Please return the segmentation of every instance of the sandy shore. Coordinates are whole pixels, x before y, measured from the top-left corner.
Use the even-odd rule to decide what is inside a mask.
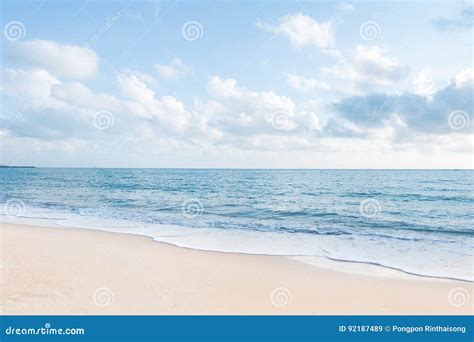
[[[393,314],[473,314],[472,301],[459,307],[450,304],[449,295],[453,291],[472,293],[473,283],[415,278],[410,279],[366,276],[315,267],[284,257],[246,255],[189,250],[153,241],[149,238],[137,236],[80,229],[49,228],[4,224],[1,228],[1,305],[3,314]]]

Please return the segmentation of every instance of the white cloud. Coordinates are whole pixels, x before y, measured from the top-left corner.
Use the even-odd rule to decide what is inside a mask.
[[[183,104],[171,96],[164,96],[160,99],[156,99],[154,91],[150,89],[134,75],[130,74],[119,74],[117,77],[117,84],[123,95],[129,100],[119,99],[112,95],[92,92],[89,88],[79,83],[64,84],[60,86],[53,87],[52,94],[57,98],[78,110],[87,112],[90,118],[92,114],[99,110],[104,110],[109,111],[116,117],[122,118],[127,125],[121,128],[131,134],[134,127],[139,127],[142,119],[148,119],[148,128],[157,133],[164,134],[168,136],[185,133],[190,124],[190,115]]]
[[[354,10],[354,8],[352,4],[343,1],[339,3],[338,8],[343,11],[349,12]]]
[[[189,112],[185,108],[184,104],[179,101],[171,96],[163,96],[160,100],[155,102],[156,108],[156,114],[158,118],[160,123],[165,129],[169,130],[174,133],[182,134],[189,129],[191,122],[191,118]]]
[[[331,67],[323,68],[323,71],[333,76],[349,82],[358,89],[364,89],[376,87],[382,87],[389,86],[404,78],[408,73],[408,67],[402,64],[394,57],[385,56],[383,51],[380,47],[374,46],[367,46],[357,45],[355,54],[351,60],[341,58],[338,64]]]
[[[87,79],[92,77],[97,73],[99,59],[95,52],[91,49],[74,45],[62,44],[53,41],[43,40],[33,40],[29,41],[21,41],[13,43],[11,52],[16,60],[41,68],[45,69],[54,76],[61,76],[73,79]]]
[[[435,93],[436,91],[434,83],[431,77],[431,69],[428,67],[426,67],[416,74],[413,80],[413,92],[418,95],[424,96],[431,99],[431,95]]]
[[[288,15],[279,19],[279,24],[275,26],[262,23],[257,23],[257,26],[275,34],[279,34],[287,37],[294,46],[298,48],[309,46],[313,46],[325,50],[329,49],[334,46],[335,42],[334,24],[330,21],[319,22],[308,16],[301,13],[295,13],[297,14]]]
[[[218,76],[213,76],[208,83],[207,88],[211,100],[204,102],[199,102],[199,107],[195,107],[198,117],[205,122],[201,125],[208,131],[212,131],[215,138],[215,144],[229,146],[238,146],[242,149],[275,150],[308,149],[314,146],[316,137],[320,135],[323,128],[326,123],[327,118],[320,114],[324,111],[318,101],[310,101],[297,106],[291,98],[279,95],[271,91],[253,91],[239,85],[235,79],[225,79]]]
[[[379,129],[386,126],[392,129],[394,133],[392,143],[396,144],[400,142],[413,142],[413,139],[424,135],[428,136],[447,135],[472,135],[473,131],[470,125],[470,117],[473,106],[473,99],[472,94],[473,88],[472,84],[461,82],[460,84],[452,83],[443,88],[437,90],[428,97],[406,92],[399,94],[392,94],[376,93],[360,96],[353,96],[342,100],[334,106],[340,116],[359,126],[361,133],[366,133],[372,128]],[[452,112],[457,113],[454,120],[450,117]]]
[[[169,64],[155,64],[155,68],[159,75],[165,79],[174,80],[184,76],[190,72],[190,68],[184,64],[182,60],[178,58],[174,58]]]
[[[446,117],[452,108],[464,109],[469,102],[469,85],[472,81],[472,69],[465,70],[456,75],[446,90],[435,92],[432,104],[416,94],[406,94],[402,96],[374,94],[363,97],[344,99],[337,110],[322,101],[311,101],[307,103],[296,103],[289,97],[280,95],[272,91],[255,91],[242,86],[236,80],[213,76],[207,83],[208,99],[195,99],[194,106],[189,108],[172,96],[160,95],[145,82],[141,74],[128,70],[117,75],[116,83],[120,96],[97,92],[82,83],[61,81],[44,69],[18,69],[8,68],[3,70],[1,89],[4,94],[29,101],[32,111],[26,114],[28,122],[22,122],[22,127],[12,127],[10,137],[31,137],[44,141],[51,139],[76,139],[94,144],[98,136],[112,146],[126,141],[135,144],[135,148],[143,150],[143,146],[166,151],[229,149],[233,151],[329,151],[334,152],[412,148],[422,139],[424,146],[440,142],[437,136],[450,133]],[[345,64],[358,76],[346,79],[357,84],[368,84],[359,78],[365,76],[371,81],[370,72],[390,80],[396,80],[395,71],[404,68],[395,58],[385,56],[379,48],[357,47],[355,58]],[[114,115],[115,123],[111,129],[99,132],[92,126],[92,118],[97,110],[109,111]],[[292,73],[286,73],[287,80],[291,85],[304,91],[316,89],[321,86],[317,80]],[[445,147],[451,149],[462,149],[467,139],[463,138]],[[367,121],[374,109],[378,116]],[[469,135],[467,129],[458,134]]]
[[[176,134],[181,134],[189,128],[190,124],[190,114],[182,103],[171,96],[164,96],[160,99],[155,99],[155,92],[133,74],[119,74],[117,77],[117,84],[123,95],[132,100],[132,103],[128,103],[127,106],[132,112],[140,116],[157,120],[161,129],[167,130],[171,133]]]
[[[132,74],[142,82],[151,87],[155,87],[157,84],[157,82],[154,77],[146,73],[130,69],[126,68],[123,71],[124,74]]]
[[[210,80],[207,86],[208,91],[215,99],[222,100],[229,102],[240,102],[248,107],[257,108],[265,110],[270,109],[278,109],[293,112],[295,107],[293,101],[288,97],[276,95],[274,92],[259,92],[251,91],[237,85],[237,81],[234,79],[224,79],[214,75]]]
[[[325,90],[330,90],[330,85],[324,82],[322,82],[312,78],[306,78],[302,76],[298,75],[294,73],[284,73],[287,83],[292,87],[300,91],[305,92],[309,92],[314,89]]]
[[[2,81],[0,84],[0,88],[3,93],[13,97],[16,97],[30,106],[38,108],[56,107],[60,106],[60,103],[51,97],[51,87],[61,83],[60,81],[45,70],[39,69],[26,69],[4,68],[2,71]]]
[[[62,103],[69,106],[92,111],[106,110],[117,113],[123,110],[123,102],[114,96],[109,94],[101,93],[95,93],[80,82],[74,82],[72,83],[65,83],[53,85],[51,88],[51,96],[57,100],[62,101]]]
[[[213,76],[208,83],[207,88],[213,100],[212,107],[215,111],[209,111],[202,114],[207,116],[210,123],[232,135],[240,135],[244,136],[260,134],[282,135],[297,128],[295,109],[295,104],[290,98],[278,95],[273,92],[259,92],[251,91],[237,85],[236,79],[223,79],[217,76]]]
[[[451,84],[454,84],[457,88],[470,86],[471,87],[473,86],[474,82],[474,69],[470,68],[469,68],[460,72],[451,80]]]
[[[140,81],[136,75],[132,74],[119,74],[117,77],[117,81],[118,87],[124,96],[136,101],[140,103],[148,103],[154,99],[155,94],[153,90],[149,88],[144,82]]]
[[[129,72],[117,75],[117,85],[125,98],[121,99],[109,94],[95,92],[80,82],[61,82],[46,71],[41,69],[28,70],[8,68],[2,70],[2,77],[1,92],[22,101],[26,110],[23,114],[25,121],[16,133],[22,135],[27,135],[44,138],[55,138],[69,135],[73,138],[88,138],[96,132],[92,124],[92,119],[97,111],[108,111],[115,117],[115,133],[132,134],[140,125],[143,120],[148,120],[148,126],[158,134],[169,137],[183,134],[189,129],[191,117],[183,104],[172,96],[163,96],[159,99],[155,97],[155,92],[151,89],[135,75]],[[8,120],[14,113],[4,113],[2,120]]]

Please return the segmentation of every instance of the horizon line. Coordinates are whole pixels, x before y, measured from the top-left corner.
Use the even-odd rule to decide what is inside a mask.
[[[107,167],[85,166],[44,166],[24,165],[26,166],[18,165],[10,165],[0,164],[0,169],[17,169],[21,168],[36,169],[104,169],[145,169],[190,170],[350,170],[421,170],[474,170],[474,168],[330,168],[332,167],[324,168],[284,168],[246,167],[241,168],[237,167]]]

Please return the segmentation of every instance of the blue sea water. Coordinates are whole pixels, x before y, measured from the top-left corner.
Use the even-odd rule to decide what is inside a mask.
[[[9,222],[36,219],[42,222],[52,221],[63,226],[75,226],[147,235],[158,240],[192,248],[247,253],[285,255],[297,257],[372,264],[418,275],[473,280],[474,213],[473,209],[474,172],[470,170],[261,170],[187,169],[70,169],[53,168],[14,169],[0,169],[2,220]]]

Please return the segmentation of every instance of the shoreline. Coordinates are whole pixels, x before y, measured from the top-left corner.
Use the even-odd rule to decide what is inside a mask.
[[[50,228],[2,223],[0,233],[2,248],[2,314],[239,314],[272,314],[281,315],[310,314],[445,314],[449,315],[472,314],[472,307],[469,301],[460,306],[452,302],[454,291],[471,294],[474,286],[469,282],[429,278],[373,276],[333,270],[312,265],[287,257],[203,251],[178,247],[154,240],[150,237],[79,228]]]
[[[325,255],[321,255],[282,253],[269,253],[257,251],[245,251],[236,249],[232,247],[222,247],[219,243],[212,247],[200,245],[199,247],[196,243],[187,244],[182,242],[176,241],[176,238],[188,237],[187,233],[174,236],[170,240],[168,236],[156,235],[150,234],[148,230],[153,228],[148,228],[146,233],[142,231],[134,232],[121,229],[128,229],[129,227],[118,226],[114,229],[116,222],[110,222],[104,221],[100,223],[98,227],[86,226],[84,222],[60,223],[61,221],[68,222],[70,218],[62,217],[48,217],[28,216],[15,217],[13,221],[11,217],[0,214],[0,224],[5,224],[34,226],[46,228],[74,229],[81,230],[106,232],[114,234],[121,234],[149,238],[154,242],[194,251],[257,256],[282,257],[290,258],[299,262],[326,269],[371,276],[383,276],[397,278],[408,278],[432,280],[443,280],[464,282],[470,284],[474,284],[474,280],[447,275],[424,274],[398,267],[380,263],[360,260],[342,259]],[[169,224],[158,224],[159,229],[171,229],[174,233],[177,229],[181,229],[195,230],[192,228]],[[199,228],[202,230],[213,230],[210,234],[223,234],[225,232],[210,228]],[[247,231],[244,234],[254,234],[257,232]],[[198,236],[202,234],[190,234],[189,236]],[[239,232],[236,228],[228,231]]]

